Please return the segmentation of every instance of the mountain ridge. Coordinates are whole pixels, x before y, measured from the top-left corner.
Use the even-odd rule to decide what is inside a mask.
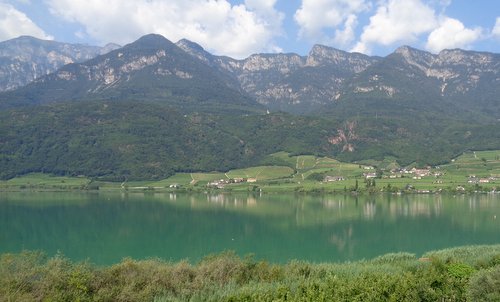
[[[223,74],[191,56],[162,36],[151,34],[140,38],[136,41],[106,54],[97,56],[84,62],[67,64],[53,73],[37,79],[31,83],[14,91],[3,93],[4,105],[9,106],[39,104],[72,100],[76,101],[90,99],[120,99],[153,100],[169,102],[180,107],[207,106],[220,104],[223,110],[223,105],[238,107],[251,107],[259,110],[260,105],[239,92],[235,87],[230,86],[235,84]]]
[[[144,49],[148,47],[171,51],[173,56],[183,57],[184,62],[189,61],[184,54],[198,60],[211,69],[208,73],[216,73],[211,77],[216,77],[243,97],[249,97],[271,110],[285,111],[297,114],[309,114],[319,112],[335,103],[345,100],[349,101],[353,96],[410,100],[414,100],[417,92],[424,97],[438,99],[443,103],[456,102],[458,106],[472,111],[477,103],[484,107],[490,107],[494,115],[500,115],[500,106],[495,98],[500,92],[499,84],[500,54],[452,49],[435,54],[407,46],[401,46],[386,57],[369,56],[358,53],[350,53],[327,46],[318,44],[314,45],[305,57],[294,53],[263,54],[254,54],[244,59],[237,60],[229,57],[212,55],[197,43],[184,39],[174,43],[160,35],[152,34],[141,37],[136,41],[125,46],[130,48],[130,45]],[[102,75],[107,79],[104,88],[114,80],[113,74]],[[418,86],[411,83],[404,84],[404,79],[410,79],[426,89],[417,90]],[[69,77],[67,67],[63,67],[58,77]],[[73,98],[77,96],[95,98],[91,95],[71,94]],[[150,54],[149,60],[158,61],[154,56]],[[19,41],[26,40],[26,37],[19,37]],[[182,72],[177,71],[177,75],[182,76]],[[100,73],[107,73],[103,68]],[[483,113],[489,111],[482,108]],[[110,67],[103,64],[102,68]]]
[[[38,39],[30,36],[20,36],[20,37],[0,42],[0,91],[12,90],[23,86],[44,75],[46,75],[69,63],[82,62],[90,59],[100,54],[104,54],[121,46],[110,43],[103,47],[79,44],[75,44]]]

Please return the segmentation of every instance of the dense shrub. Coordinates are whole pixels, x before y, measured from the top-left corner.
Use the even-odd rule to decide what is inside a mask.
[[[419,260],[412,254],[402,253],[385,255],[374,259],[347,263],[329,263],[315,264],[296,260],[284,265],[272,264],[249,257],[241,258],[232,252],[208,256],[195,265],[184,261],[173,263],[158,259],[140,260],[126,259],[119,263],[108,267],[97,267],[88,263],[74,263],[60,255],[49,258],[38,252],[23,252],[19,254],[5,254],[0,257],[0,301],[217,301],[467,301],[500,301],[500,267],[497,263],[500,245],[458,248],[427,253],[431,258]]]
[[[470,301],[500,301],[500,265],[496,265],[496,266],[489,269],[483,270],[480,271],[471,278],[469,286],[467,290],[467,295]]]

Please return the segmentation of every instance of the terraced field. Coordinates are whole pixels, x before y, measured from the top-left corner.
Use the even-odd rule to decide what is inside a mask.
[[[272,154],[268,157],[283,165],[266,165],[232,170],[225,172],[197,173],[178,173],[167,179],[156,181],[140,181],[115,183],[91,180],[84,177],[60,177],[43,174],[31,174],[5,181],[0,181],[0,190],[21,189],[71,190],[76,189],[145,190],[168,190],[172,189],[205,190],[209,182],[242,178],[252,182],[234,183],[223,183],[224,189],[238,191],[257,190],[268,191],[318,191],[333,192],[371,189],[371,191],[397,191],[410,189],[423,192],[444,190],[449,191],[463,190],[472,191],[490,191],[496,189],[500,184],[500,150],[474,151],[465,153],[447,164],[431,168],[429,175],[418,177],[408,173],[401,173],[395,174],[390,171],[398,167],[394,159],[389,158],[383,161],[364,161],[360,163],[345,163],[331,158],[308,155],[292,156],[284,151]],[[378,170],[378,178],[371,182],[365,180],[364,173],[373,173]],[[325,181],[328,176],[339,178],[339,181]],[[476,182],[468,182],[474,175]],[[406,169],[410,171],[411,166]]]

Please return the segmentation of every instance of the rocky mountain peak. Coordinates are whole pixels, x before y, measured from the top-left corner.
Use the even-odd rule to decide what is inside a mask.
[[[249,71],[268,70],[276,70],[283,74],[300,67],[304,65],[304,61],[302,57],[296,54],[259,54],[253,55],[242,61],[244,62],[242,68]]]
[[[306,64],[309,66],[317,66],[327,64],[337,64],[345,61],[345,59],[349,54],[349,53],[330,47],[322,45],[316,44],[312,48],[308,55]]]
[[[121,46],[117,44],[113,43],[108,43],[103,47],[101,48],[100,53],[102,55],[110,52],[111,51],[115,50],[119,48],[121,48]]]
[[[206,52],[204,48],[199,44],[189,40],[185,39],[180,39],[176,44],[177,46],[186,51]]]
[[[349,73],[358,73],[363,71],[371,65],[380,60],[376,57],[372,57],[359,53],[350,53],[330,47],[322,45],[314,45],[307,57],[306,66],[314,67],[327,66],[335,66],[335,68]]]
[[[428,52],[413,48],[409,46],[401,46],[394,51],[394,54],[400,56],[409,64],[419,68],[419,69],[424,70],[432,64],[435,59],[435,55]]]
[[[12,90],[25,85],[36,79],[48,74],[67,64],[89,60],[99,55],[104,54],[118,47],[117,45],[109,45],[105,47],[92,46],[77,44],[64,43],[53,41],[43,40],[28,36],[22,36],[17,38],[5,41],[0,43],[0,60],[2,63],[0,66],[0,91]]]
[[[161,35],[157,34],[148,34],[131,43],[124,46],[123,48],[129,50],[146,50],[150,49],[155,50],[159,49],[168,50],[172,50],[177,51],[179,48],[172,42],[166,38]]]
[[[462,63],[470,59],[470,56],[464,51],[460,49],[446,49],[441,51],[438,55],[438,60],[443,63],[452,64]]]
[[[495,64],[498,66],[500,59],[500,55],[486,52],[475,52],[467,51],[460,49],[445,49],[440,52],[437,57],[437,61],[442,64],[465,65],[481,65],[485,66]]]
[[[187,53],[199,59],[207,64],[211,65],[213,57],[211,54],[206,51],[205,50],[202,46],[196,43],[186,39],[180,39],[176,44],[179,48],[183,50]]]

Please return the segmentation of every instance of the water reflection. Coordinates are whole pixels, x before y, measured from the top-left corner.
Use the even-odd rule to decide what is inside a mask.
[[[24,249],[43,249],[53,254],[58,250],[75,259],[89,259],[98,263],[114,263],[127,256],[140,258],[156,256],[175,260],[187,258],[195,260],[207,254],[230,249],[242,254],[253,253],[258,257],[280,262],[296,258],[314,261],[339,261],[373,257],[384,253],[402,251],[420,253],[428,250],[467,244],[500,243],[500,218],[500,196],[495,194],[473,195],[411,195],[397,196],[389,195],[355,196],[348,195],[238,194],[124,193],[111,194],[57,193],[0,193],[0,252],[12,252]]]

